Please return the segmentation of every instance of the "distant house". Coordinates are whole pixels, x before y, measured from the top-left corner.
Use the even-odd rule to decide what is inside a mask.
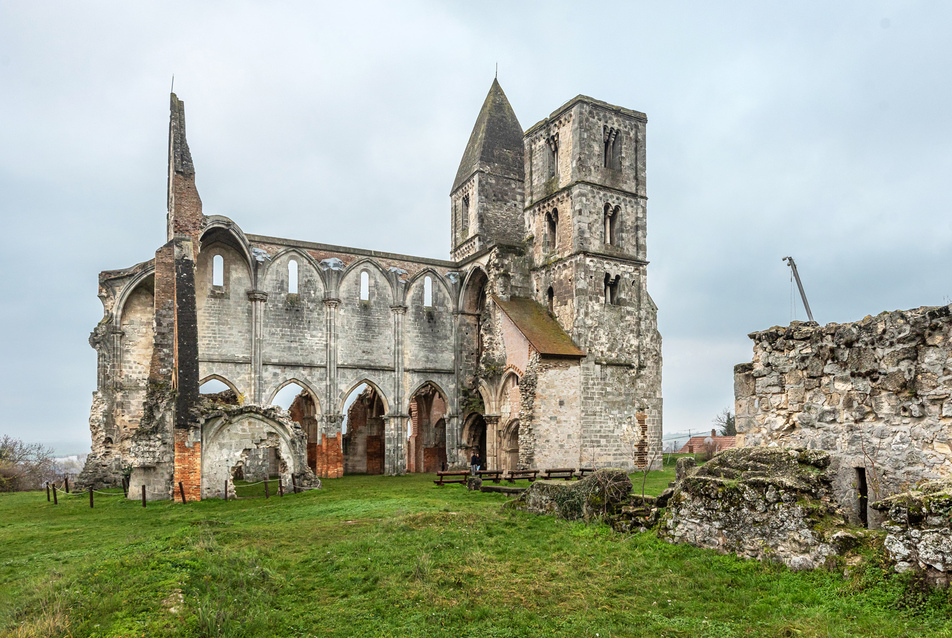
[[[709,447],[712,452],[717,452],[726,449],[731,448],[735,446],[735,436],[720,436],[716,434],[716,430],[712,429],[710,435],[693,436],[687,442],[678,452],[679,454],[690,453],[699,453],[707,451]]]

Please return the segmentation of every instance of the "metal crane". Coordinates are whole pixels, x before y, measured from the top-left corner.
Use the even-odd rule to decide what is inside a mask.
[[[809,321],[816,323],[813,316],[798,273],[796,265],[793,258],[791,256],[783,257],[783,261],[787,262],[792,270],[792,273],[795,278]]]

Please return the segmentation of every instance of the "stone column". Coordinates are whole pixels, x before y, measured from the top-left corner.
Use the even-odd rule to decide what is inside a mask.
[[[385,442],[386,470],[388,474],[397,475],[406,473],[407,463],[406,438],[406,422],[409,417],[405,412],[404,386],[405,382],[404,355],[404,326],[407,306],[403,305],[392,305],[391,309],[393,316],[394,359],[394,381],[392,393],[393,404],[389,407],[391,413],[387,423],[387,434]]]
[[[338,381],[337,376],[337,336],[336,331],[338,310],[341,300],[337,298],[324,298],[326,310],[326,393],[323,403],[325,415],[338,415],[337,392]],[[337,427],[339,432],[340,423],[338,420]],[[328,431],[329,435],[333,433]]]
[[[484,419],[486,424],[486,469],[501,469],[501,460],[499,454],[501,447],[499,428],[500,415],[484,415]]]
[[[252,321],[251,376],[250,399],[256,404],[260,405],[263,400],[262,393],[262,361],[261,357],[263,314],[268,295],[265,291],[252,290],[247,293],[248,298],[252,304]]]

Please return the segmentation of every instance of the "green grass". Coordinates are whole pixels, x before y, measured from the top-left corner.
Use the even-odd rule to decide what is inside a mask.
[[[840,572],[791,573],[781,566],[760,564],[689,547],[668,545],[651,534],[619,535],[602,525],[589,526],[502,510],[503,495],[467,492],[461,485],[435,487],[429,474],[393,478],[353,476],[325,482],[325,489],[281,498],[147,504],[99,495],[92,511],[85,496],[66,497],[55,507],[39,492],[0,496],[0,636],[401,636],[493,637],[538,636],[758,636],[952,636],[952,605],[947,592],[927,592],[872,565],[845,578]]]

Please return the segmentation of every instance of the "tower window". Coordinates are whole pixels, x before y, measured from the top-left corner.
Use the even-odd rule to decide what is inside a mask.
[[[369,301],[369,273],[366,271],[362,271],[360,274],[360,293],[359,291],[361,301]]]
[[[224,263],[223,256],[219,255],[215,255],[213,258],[212,279],[213,286],[224,286]]]
[[[469,215],[470,199],[469,195],[464,195],[461,200],[460,211],[460,224],[462,237],[461,240],[468,238],[469,232]]]
[[[558,241],[557,232],[558,234],[558,213],[556,209],[554,209],[546,215],[547,226],[546,241],[546,247],[548,251],[554,251],[557,249]]]
[[[619,305],[618,289],[620,280],[620,275],[616,275],[613,279],[609,273],[605,273],[605,305]]]
[[[298,261],[291,259],[288,264],[288,294],[298,294]]]
[[[606,204],[604,210],[604,243],[617,247],[617,231],[616,233],[617,221],[620,210],[619,206],[612,208],[610,204]]]
[[[558,161],[559,137],[557,133],[545,139],[548,149],[548,158],[549,178],[553,177],[557,175],[559,171]]]
[[[432,280],[430,276],[426,276],[424,279],[423,294],[423,305],[427,308],[431,308],[433,304],[432,301]]]
[[[550,286],[547,290],[546,294],[547,304],[549,312],[554,314],[554,289]]]
[[[604,149],[603,159],[605,168],[616,169],[620,169],[620,146],[619,131],[613,127],[605,126],[603,135]]]

